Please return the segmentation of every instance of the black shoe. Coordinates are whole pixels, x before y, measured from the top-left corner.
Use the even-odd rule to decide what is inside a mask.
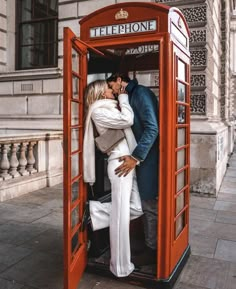
[[[131,259],[135,266],[143,266],[147,265],[156,264],[157,262],[157,251],[150,248],[146,246],[144,250],[139,254],[135,256],[134,255]]]
[[[84,212],[82,219],[81,226],[81,231],[83,232],[89,223],[91,219],[90,217],[89,202],[86,202]]]

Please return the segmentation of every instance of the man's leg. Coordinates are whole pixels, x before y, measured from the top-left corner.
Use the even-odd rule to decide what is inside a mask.
[[[142,206],[144,214],[143,221],[144,228],[145,242],[145,247],[144,249],[140,254],[133,257],[132,260],[136,266],[140,266],[144,265],[155,264],[157,261],[157,216],[158,218],[157,211],[157,200],[142,200]]]
[[[144,225],[145,243],[147,247],[151,248],[152,250],[156,250],[157,248],[157,200],[142,200],[142,206],[144,214],[144,216],[143,221]]]

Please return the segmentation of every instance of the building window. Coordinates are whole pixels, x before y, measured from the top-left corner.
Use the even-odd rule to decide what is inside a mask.
[[[16,28],[17,38],[16,45],[17,69],[31,69],[51,67],[57,66],[57,56],[58,26],[58,0],[17,0],[17,24]]]

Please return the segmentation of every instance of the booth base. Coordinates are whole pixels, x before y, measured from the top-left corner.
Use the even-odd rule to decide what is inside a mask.
[[[111,278],[127,283],[138,286],[145,286],[145,288],[166,289],[172,289],[179,275],[187,261],[190,254],[190,246],[188,246],[183,254],[181,259],[177,264],[171,275],[168,279],[157,280],[154,274],[147,273],[140,270],[136,270],[131,274],[127,277],[123,278],[117,278],[110,272],[108,263],[104,263],[96,261],[92,258],[89,259],[86,271],[92,273],[105,276]]]

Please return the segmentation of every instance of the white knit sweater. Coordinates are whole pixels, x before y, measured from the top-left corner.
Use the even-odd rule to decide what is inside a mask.
[[[95,148],[94,135],[92,121],[93,120],[96,126],[97,130],[99,134],[103,134],[106,130],[110,128],[117,129],[124,129],[125,134],[126,138],[115,147],[112,151],[109,156],[109,160],[120,157],[124,155],[130,155],[135,148],[137,144],[133,134],[131,128],[130,128],[133,123],[133,112],[131,107],[130,107],[127,94],[120,94],[118,98],[119,100],[120,111],[117,107],[117,101],[110,99],[105,99],[99,100],[93,103],[89,108],[86,119],[85,126],[85,130],[83,148],[83,168],[84,176],[83,174],[84,181],[92,185],[95,181]]]

